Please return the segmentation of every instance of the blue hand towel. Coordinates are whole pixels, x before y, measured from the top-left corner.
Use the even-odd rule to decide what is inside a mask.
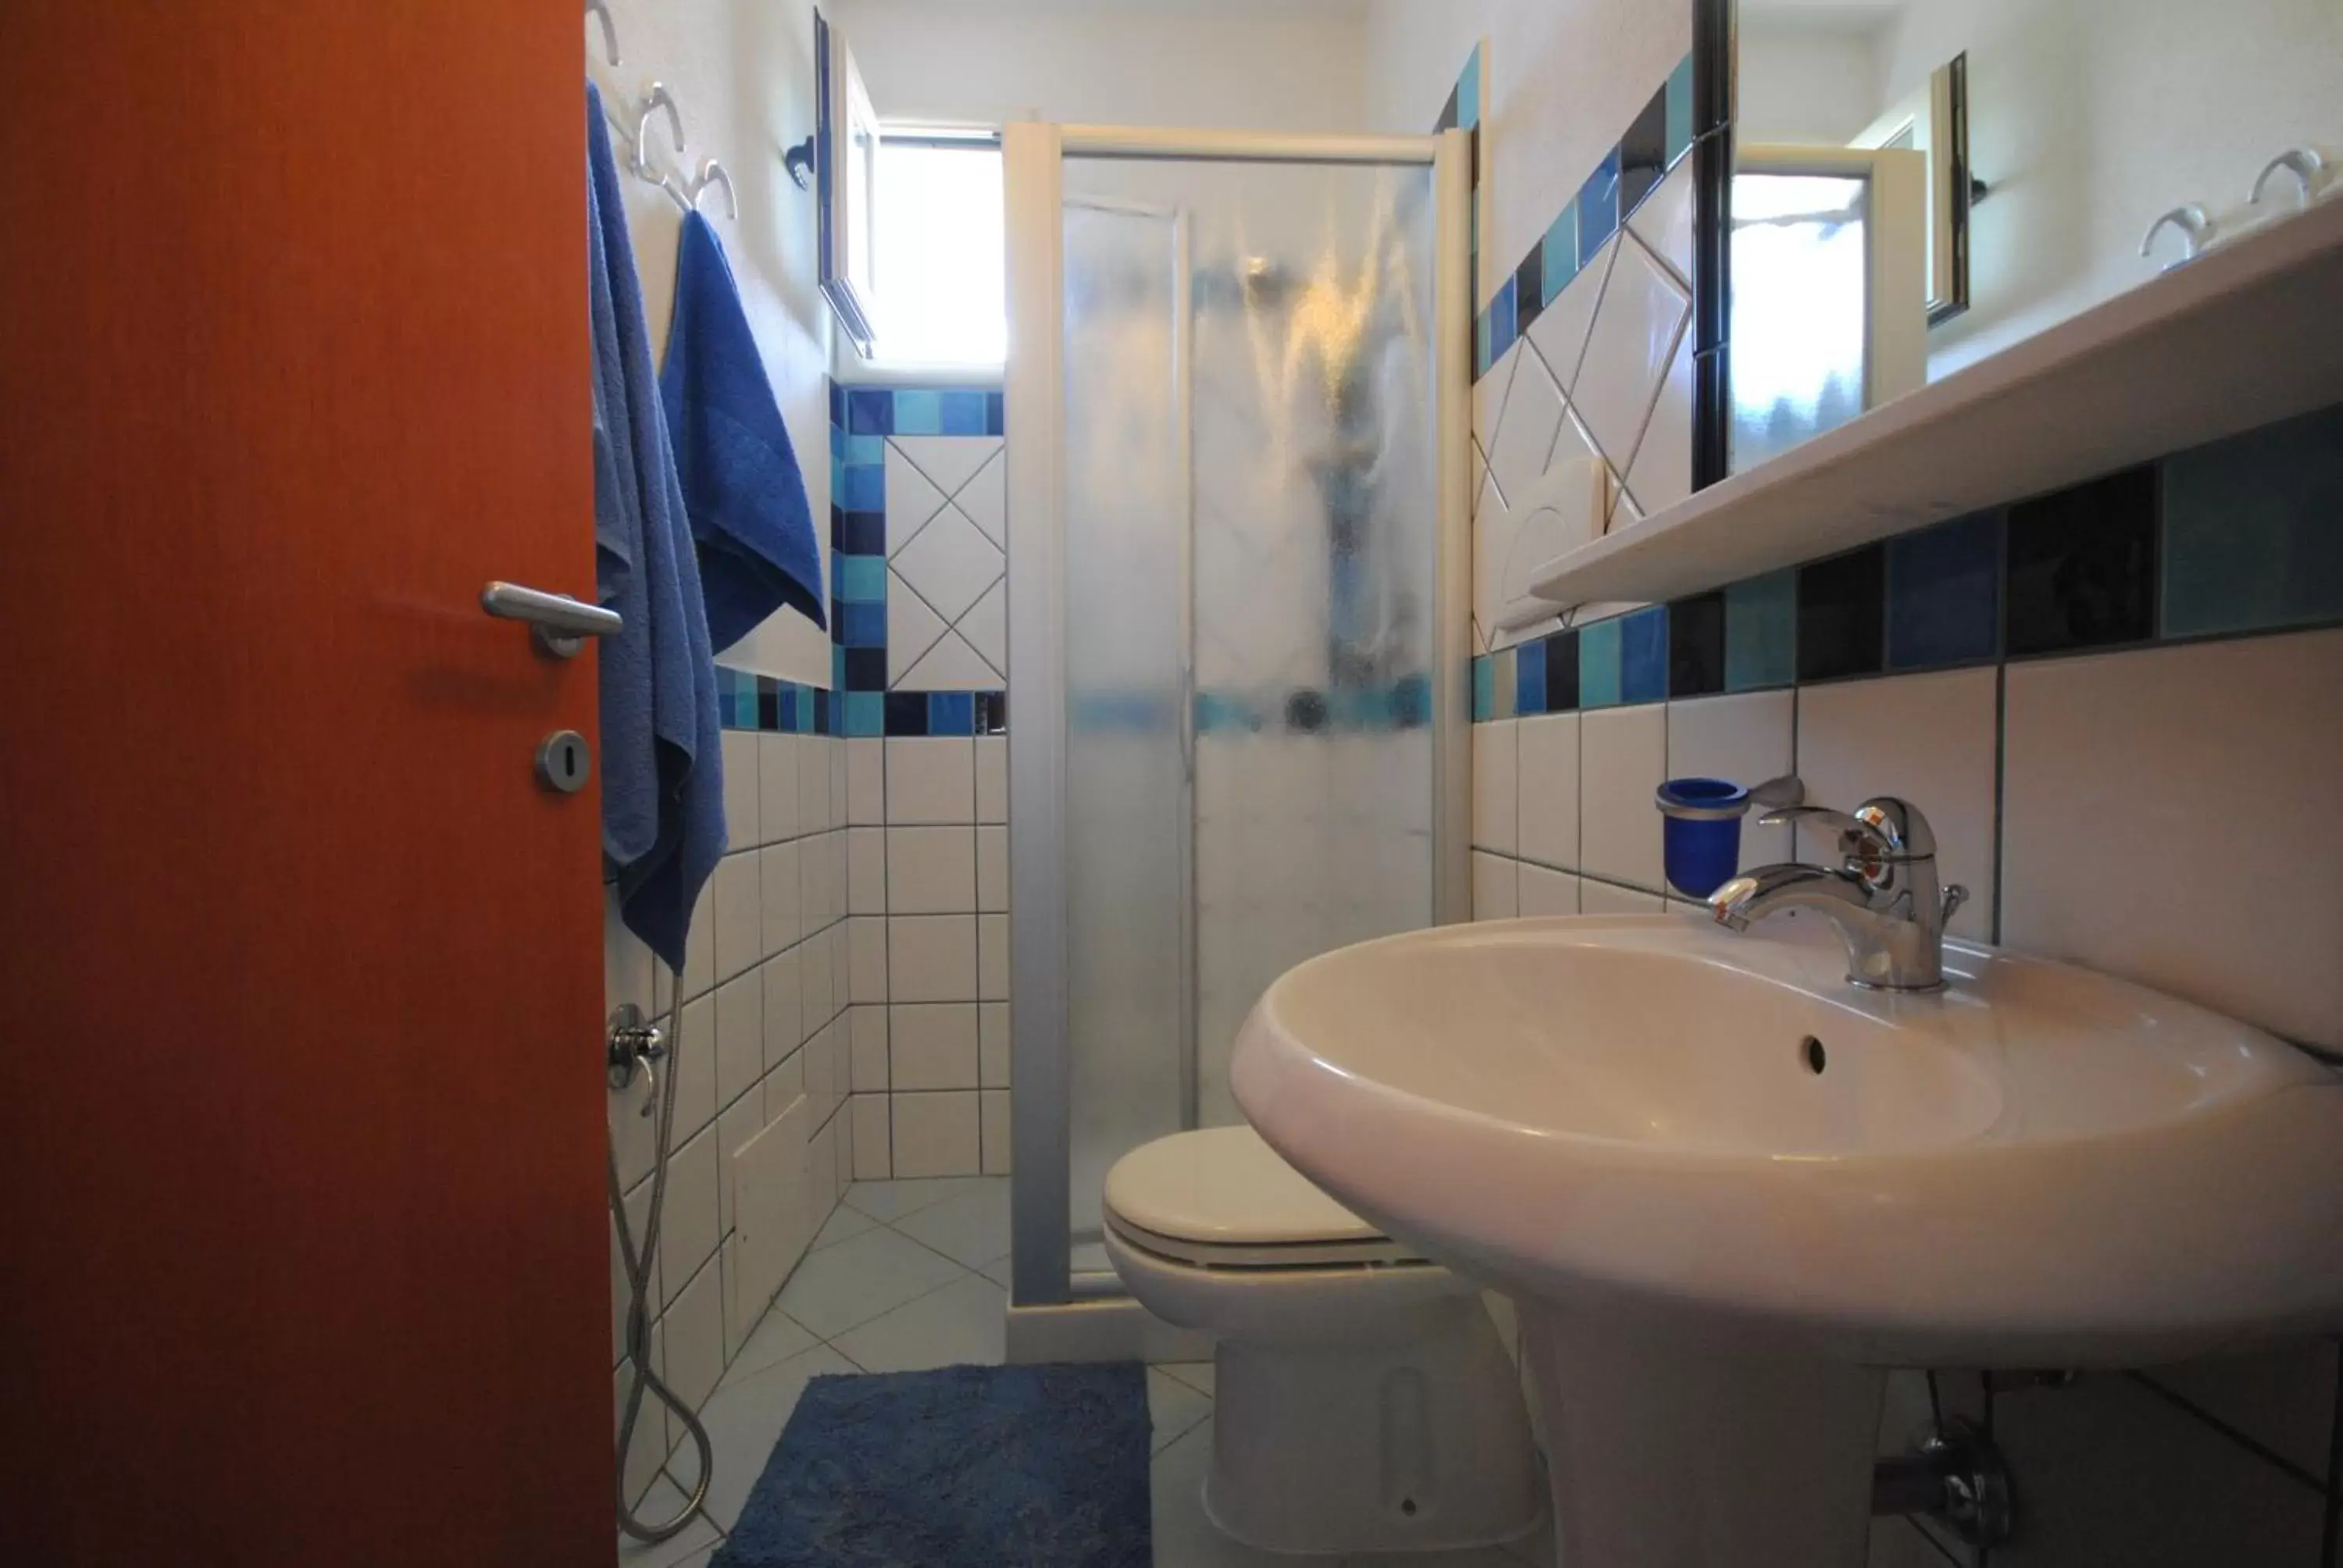
[[[726,847],[718,704],[710,638],[652,363],[648,329],[600,96],[588,85],[589,254],[598,598],[625,618],[624,634],[599,641],[604,849],[616,878],[622,920],[673,970],[682,970],[694,901]]]
[[[786,603],[826,628],[820,554],[803,478],[722,249],[707,220],[695,211],[683,218],[673,312],[660,385],[687,514],[698,546],[709,628],[714,647],[728,648]]]

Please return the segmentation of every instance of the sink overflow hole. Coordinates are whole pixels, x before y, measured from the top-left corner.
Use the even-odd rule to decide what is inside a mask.
[[[1804,1061],[1809,1071],[1818,1076],[1824,1071],[1827,1064],[1826,1051],[1822,1042],[1812,1035],[1804,1038],[1801,1048]]]

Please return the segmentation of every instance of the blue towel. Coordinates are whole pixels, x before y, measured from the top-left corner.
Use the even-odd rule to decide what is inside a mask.
[[[694,901],[726,847],[719,716],[711,647],[679,489],[652,367],[649,334],[600,96],[589,82],[587,108],[598,598],[625,618],[624,633],[599,642],[604,849],[617,882],[622,919],[671,969],[681,971]]]
[[[826,629],[820,558],[803,478],[722,249],[707,220],[695,211],[683,218],[673,312],[660,386],[687,513],[698,547],[710,636],[715,648],[728,648],[786,603]]]

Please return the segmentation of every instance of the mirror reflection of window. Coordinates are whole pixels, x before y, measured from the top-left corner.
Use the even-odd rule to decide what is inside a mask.
[[[1860,177],[1741,173],[1734,178],[1731,269],[1735,336],[1731,396],[1731,467],[1735,472],[1760,464],[1859,415],[1865,406],[1869,182]]]

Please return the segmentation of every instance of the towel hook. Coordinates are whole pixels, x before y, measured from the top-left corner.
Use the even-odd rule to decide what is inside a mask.
[[[2210,216],[2200,203],[2188,203],[2162,214],[2148,229],[2141,246],[2140,254],[2143,258],[2152,257],[2158,235],[2167,227],[2177,228],[2184,236],[2185,254],[2178,261],[2168,264],[2164,270],[2170,271],[2197,259],[2210,242],[2216,226]]]
[[[2298,187],[2298,206],[2307,207],[2326,180],[2328,170],[2327,162],[2318,150],[2309,146],[2296,146],[2283,153],[2264,166],[2254,182],[2248,199],[2250,204],[2259,206],[2271,176],[2282,169],[2292,173]]]
[[[641,177],[663,180],[647,159],[649,124],[661,108],[667,112],[676,152],[679,156],[685,149],[685,136],[679,107],[665,84],[654,81],[639,106],[630,171]]]
[[[730,176],[719,161],[711,157],[703,163],[699,173],[688,186],[688,196],[692,209],[698,209],[701,194],[711,185],[721,185],[725,196],[728,216],[737,221],[739,216],[737,193]]]
[[[615,66],[622,64],[613,19],[606,0],[585,0],[585,13],[599,22],[606,55],[610,65]]]

